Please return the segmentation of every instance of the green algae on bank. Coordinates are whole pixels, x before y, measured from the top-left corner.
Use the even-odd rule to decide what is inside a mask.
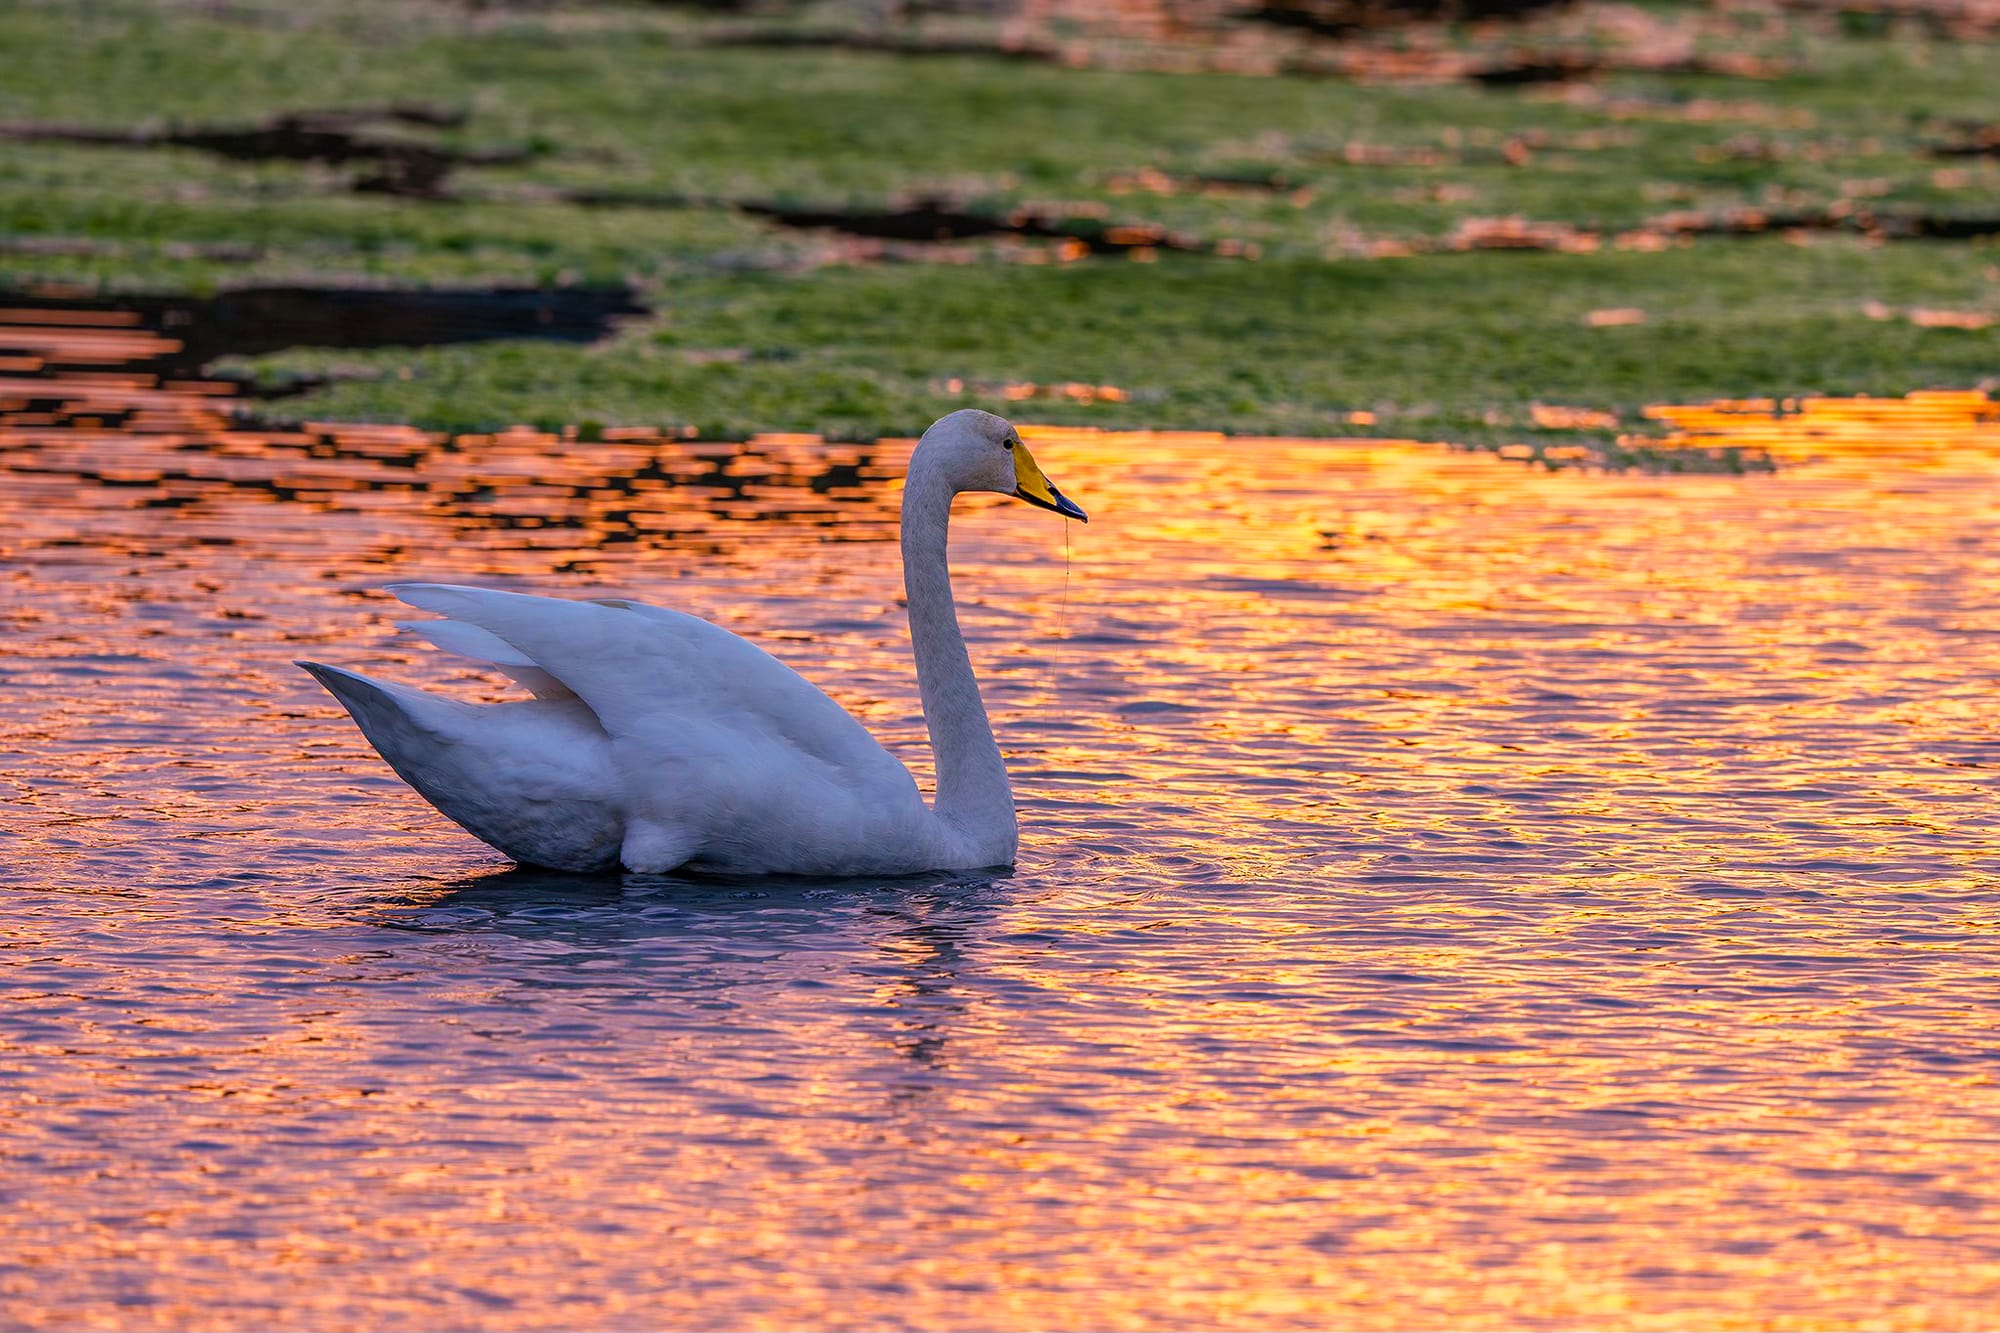
[[[231,366],[266,379],[333,371],[338,380],[284,410],[466,430],[509,424],[661,424],[725,437],[781,428],[857,439],[912,431],[941,411],[1028,384],[1091,383],[1119,393],[1037,402],[1038,417],[1089,424],[1307,434],[1358,427],[1478,445],[1579,437],[1537,422],[1535,403],[1589,407],[1620,424],[1581,437],[1606,446],[1652,401],[1980,386],[2000,370],[1984,320],[2000,312],[2000,264],[1991,241],[1877,243],[1868,219],[1936,215],[1976,223],[1980,202],[2000,194],[2000,158],[1937,156],[1956,125],[1989,116],[2000,46],[1897,27],[1861,38],[1810,14],[1743,22],[1742,40],[1770,59],[1770,77],[1624,72],[1551,92],[1047,65],[990,59],[713,47],[705,20],[651,6],[563,9],[246,3],[223,10],[144,0],[0,0],[15,71],[0,92],[0,120],[118,128],[253,124],[299,110],[427,102],[463,119],[408,131],[455,153],[526,144],[522,160],[460,166],[430,199],[357,192],[359,169],[332,162],[236,161],[185,148],[0,142],[0,283],[195,292],[254,285],[502,286],[636,283],[654,319],[592,349],[509,343],[423,351],[291,352]],[[879,243],[777,226],[737,207],[751,201],[879,209],[930,197],[978,209],[1163,226],[1219,253],[1150,264],[1066,257],[1061,245]],[[1690,216],[1835,218],[1853,232],[1692,241],[1672,230]],[[1693,6],[1660,6],[1645,22],[1717,32],[1738,20]],[[1444,253],[1540,243],[1587,254]]]
[[[1645,254],[1544,255],[1482,254],[1389,261],[1214,263],[1194,259],[1043,266],[886,266],[689,277],[655,292],[657,315],[592,348],[513,342],[395,352],[292,352],[240,364],[259,377],[334,371],[345,377],[285,407],[321,419],[410,421],[441,429],[484,429],[519,422],[551,427],[587,421],[691,428],[712,439],[783,429],[857,440],[913,432],[944,410],[1000,400],[1007,385],[1080,383],[1115,387],[1119,394],[1036,400],[1037,420],[1124,428],[1209,429],[1272,434],[1351,433],[1353,413],[1372,414],[1365,431],[1491,444],[1549,433],[1531,414],[1533,403],[1561,403],[1615,414],[1635,430],[1647,402],[1874,392],[1985,384],[1998,372],[1991,333],[1877,317],[1886,292],[1912,308],[2000,301],[1990,257],[1968,246],[1885,246],[1830,239],[1805,249],[1770,240]],[[1638,323],[1592,323],[1608,309]]]
[[[785,258],[788,238],[721,208],[621,209],[602,217],[548,203],[564,193],[874,206],[939,193],[996,210],[1051,205],[1160,225],[1210,244],[1236,240],[1273,257],[1312,257],[1449,237],[1470,220],[1527,218],[1621,233],[1676,210],[1866,207],[1882,211],[1977,209],[2000,188],[2000,160],[1933,156],[1961,122],[1989,119],[2000,45],[1909,36],[1860,40],[1822,31],[1808,15],[1738,38],[1784,57],[1771,78],[1629,73],[1551,92],[1061,67],[962,57],[915,59],[847,52],[720,49],[698,43],[698,26],[657,7],[593,6],[588,15],[524,7],[481,17],[446,4],[191,7],[146,0],[102,0],[89,6],[0,0],[11,57],[0,122],[65,124],[109,131],[252,124],[290,113],[424,101],[463,119],[412,133],[451,153],[526,146],[525,159],[456,171],[447,204],[352,194],[359,171],[317,163],[232,161],[184,148],[23,143],[0,147],[0,235],[125,247],[118,256],[0,253],[0,276],[79,277],[116,283],[157,259],[152,247],[228,242],[258,253],[215,274],[222,281],[273,281],[265,266],[311,264],[322,278],[424,281],[462,272],[467,255],[513,282],[546,270],[601,281],[705,259]],[[1157,189],[1146,182],[1200,176],[1281,178],[1283,190]]]

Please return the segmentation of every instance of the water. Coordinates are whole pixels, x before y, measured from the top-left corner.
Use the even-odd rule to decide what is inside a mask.
[[[859,884],[596,881],[512,870],[402,787],[290,659],[303,655],[498,699],[506,683],[398,636],[383,581],[447,577],[570,595],[632,595],[697,612],[757,638],[847,703],[928,780],[891,538],[902,445],[503,437],[450,441],[399,428],[231,429],[192,385],[169,390],[103,375],[10,394],[0,452],[0,845],[7,966],[0,1018],[0,1323],[16,1328],[218,1329],[1987,1327],[2000,1296],[1995,868],[2000,847],[2000,423],[1980,399],[1817,405],[1785,417],[1686,410],[1683,426],[1778,454],[1776,475],[1670,477],[1550,471],[1418,445],[1029,432],[1040,462],[1094,517],[1085,529],[1008,502],[962,504],[954,537],[962,613],[1021,799],[1024,851],[1015,873]]]

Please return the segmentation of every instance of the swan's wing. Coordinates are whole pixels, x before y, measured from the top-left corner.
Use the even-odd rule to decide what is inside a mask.
[[[657,737],[680,722],[735,731],[761,742],[781,741],[796,752],[859,777],[882,772],[886,762],[907,782],[907,772],[854,717],[815,686],[757,646],[696,616],[623,601],[582,602],[450,585],[395,584],[386,589],[404,602],[495,638],[516,660],[497,663],[510,671],[522,665],[545,673],[581,699],[612,737]],[[445,629],[446,638],[468,644],[473,641],[459,629]],[[495,660],[489,643],[472,654]],[[435,636],[438,626],[426,623],[423,632]]]
[[[443,651],[487,663],[511,677],[540,698],[551,701],[573,699],[577,696],[556,678],[538,667],[525,655],[488,631],[470,623],[448,620],[399,622],[397,627],[421,636]]]

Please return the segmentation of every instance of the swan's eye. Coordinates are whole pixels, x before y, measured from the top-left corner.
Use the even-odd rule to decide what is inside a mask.
[[[1005,449],[1011,452],[1015,447],[1015,441],[1009,440],[1004,442]]]

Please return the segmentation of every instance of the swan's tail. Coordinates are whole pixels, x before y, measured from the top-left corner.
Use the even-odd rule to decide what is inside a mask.
[[[615,868],[624,833],[622,813],[609,795],[608,753],[601,730],[586,709],[576,702],[526,701],[493,705],[473,705],[324,664],[298,661],[350,714],[366,739],[398,775],[436,808],[477,837],[519,861],[565,870],[594,871]]]
[[[396,754],[420,735],[435,735],[436,727],[423,725],[419,711],[443,702],[418,690],[390,685],[342,668],[303,660],[293,663],[309,673],[344,706],[371,744],[394,764]]]

